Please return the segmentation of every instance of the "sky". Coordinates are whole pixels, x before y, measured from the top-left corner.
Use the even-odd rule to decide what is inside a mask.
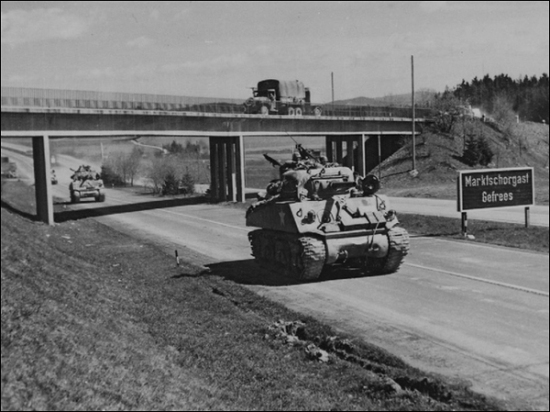
[[[63,2],[49,1],[1,1],[1,87],[28,87],[247,99],[257,82],[264,79],[300,80],[311,90],[312,101],[322,103],[332,100],[331,73],[334,77],[334,96],[336,100],[365,96],[372,98],[411,92],[411,56],[414,56],[415,88],[442,91],[477,76],[507,74],[513,78],[549,74],[549,1],[388,1],[254,2],[226,1],[222,2],[130,1]]]

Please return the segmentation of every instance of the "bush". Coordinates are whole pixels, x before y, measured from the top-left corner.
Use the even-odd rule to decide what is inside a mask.
[[[153,193],[164,195],[189,194],[195,193],[195,185],[196,181],[189,171],[189,168],[181,157],[169,155],[162,158],[153,158],[147,173],[147,178],[151,181]]]
[[[189,173],[184,174],[183,179],[178,179],[175,173],[168,171],[164,178],[161,190],[161,195],[193,194],[195,191],[195,184],[194,180]]]
[[[103,179],[105,184],[119,186],[134,185],[134,180],[137,177],[141,167],[141,161],[143,153],[141,149],[136,147],[129,153],[120,152],[116,153],[110,153],[102,167],[102,176],[105,167],[105,177]]]
[[[494,156],[494,153],[490,147],[487,141],[483,136],[478,138],[472,138],[467,142],[462,158],[463,162],[470,166],[474,166],[479,165],[486,166],[490,164]]]
[[[111,166],[103,164],[101,168],[101,178],[106,186],[115,186],[119,187],[121,186],[125,186],[125,182],[122,177],[113,170]]]
[[[464,104],[461,100],[454,96],[454,95],[448,88],[445,92],[435,97],[433,108],[437,111],[434,124],[432,126],[438,133],[451,133],[455,125],[463,114],[461,110]]]

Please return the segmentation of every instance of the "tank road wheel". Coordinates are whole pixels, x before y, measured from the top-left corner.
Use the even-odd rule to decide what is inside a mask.
[[[294,246],[290,246],[293,250],[292,256],[293,262],[291,270],[291,275],[299,280],[312,281],[318,279],[322,272],[326,258],[326,248],[324,243],[322,240],[311,237],[300,237],[296,239]]]
[[[301,117],[303,113],[301,108],[296,108],[295,111],[295,113],[297,117]]]
[[[322,240],[312,237],[300,237],[296,235],[261,229],[249,232],[249,238],[251,245],[253,255],[260,265],[268,270],[282,272],[286,275],[302,281],[310,281],[318,279],[323,269],[326,258],[326,247]]]
[[[71,203],[79,203],[80,201],[80,193],[78,191],[74,191],[72,192],[71,193]]]
[[[293,107],[289,107],[291,108],[288,108],[288,115],[291,116],[295,116],[295,109]]]
[[[388,274],[396,272],[398,270],[409,250],[409,234],[404,228],[398,227],[394,227],[388,231],[389,249],[387,256],[380,258],[366,258],[365,265],[365,271],[371,274]]]
[[[257,262],[262,268],[269,269],[274,269],[270,266],[273,259],[272,254],[273,250],[269,242],[269,238],[263,232],[265,231],[261,230],[262,229],[253,231],[248,234],[250,245],[251,243],[252,254]]]
[[[264,105],[262,105],[260,110],[260,114],[264,116],[270,115],[269,114],[269,107]]]

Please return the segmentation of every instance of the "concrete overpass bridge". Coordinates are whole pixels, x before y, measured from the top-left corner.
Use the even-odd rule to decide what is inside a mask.
[[[374,112],[355,112],[348,108],[339,113],[336,109],[323,116],[266,116],[242,114],[240,104],[224,101],[215,102],[207,101],[193,105],[185,104],[173,96],[164,96],[58,91],[54,90],[2,88],[1,125],[1,137],[32,137],[37,203],[37,215],[40,220],[49,224],[54,222],[50,179],[50,139],[66,137],[171,136],[208,137],[210,145],[211,193],[213,198],[222,201],[245,201],[244,152],[244,139],[250,139],[256,136],[323,136],[326,140],[326,153],[329,161],[342,163],[363,175],[375,166],[374,162],[384,153],[390,154],[395,137],[412,136],[412,117],[396,117],[393,112],[381,110]],[[422,117],[415,121],[421,124],[430,120]],[[209,110],[195,110],[198,105]],[[415,134],[419,134],[421,126],[416,128]],[[216,107],[224,108],[216,111],[211,108]]]

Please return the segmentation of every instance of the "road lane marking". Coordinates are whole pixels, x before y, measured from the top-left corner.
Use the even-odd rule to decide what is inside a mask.
[[[219,222],[190,215],[178,212],[176,212],[160,208],[156,209],[153,211],[158,211],[163,213],[175,215],[188,218],[193,220],[197,220],[226,227],[242,231],[249,232],[254,229],[250,229],[232,225],[227,224]],[[110,197],[110,200],[116,202],[126,204],[128,201],[121,200],[116,198]],[[149,212],[147,211],[139,211],[142,212]]]
[[[405,262],[404,265],[435,272],[447,274],[448,275],[476,281],[493,285],[507,288],[541,296],[549,297],[549,293],[542,291],[537,290],[510,284],[477,277],[469,275],[443,270]]]
[[[215,224],[226,227],[242,231],[249,232],[254,229],[250,229],[232,225],[227,224],[216,221],[211,220],[197,217],[195,216],[185,214],[162,209],[157,209],[164,213],[172,214],[175,215],[185,217],[196,220],[203,221],[209,223]]]

